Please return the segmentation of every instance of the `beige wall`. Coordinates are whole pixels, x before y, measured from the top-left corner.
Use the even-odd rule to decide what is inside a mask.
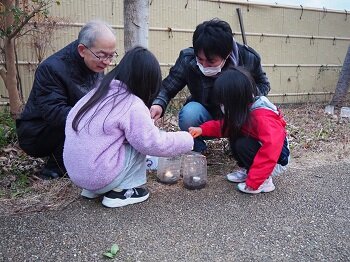
[[[270,96],[273,101],[280,102],[328,101],[331,97],[330,93],[334,91],[345,55],[350,42],[350,15],[343,11],[303,8],[297,6],[293,8],[289,7],[249,4],[236,1],[178,0],[150,0],[150,21],[149,48],[158,58],[162,66],[163,76],[167,74],[171,65],[175,62],[180,50],[191,45],[192,34],[196,25],[207,19],[218,17],[230,23],[235,33],[235,37],[238,42],[242,42],[236,9],[241,7],[248,44],[261,54],[263,66],[271,82],[271,88]],[[91,19],[99,18],[107,21],[115,27],[118,41],[118,52],[123,54],[123,0],[102,0],[98,1],[88,0],[61,0],[61,5],[53,7],[51,11],[51,16],[67,17],[72,24],[56,32],[48,52],[50,54],[58,50],[76,38],[82,24]],[[21,42],[18,46],[21,76],[24,89],[24,98],[28,97],[32,85],[36,59],[30,44]],[[1,80],[0,85],[0,92],[2,96],[8,96]],[[173,29],[171,33],[167,32],[169,28]]]

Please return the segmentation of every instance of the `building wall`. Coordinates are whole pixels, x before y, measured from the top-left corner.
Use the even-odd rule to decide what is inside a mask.
[[[222,0],[150,0],[150,20],[149,49],[159,58],[164,78],[174,63],[181,49],[191,46],[192,35],[196,25],[203,21],[216,17],[227,21],[232,26],[236,40],[242,43],[242,38],[236,9],[241,8],[248,45],[255,49],[261,55],[263,67],[267,74],[271,83],[271,91],[269,95],[274,102],[285,103],[329,101],[335,88],[344,58],[350,42],[350,14],[344,10],[332,10],[292,6],[258,4],[253,2]],[[123,54],[123,0],[118,0],[61,0],[61,6],[52,6],[50,15],[64,18],[70,23],[56,31],[48,49],[47,55],[51,54],[77,38],[78,33],[82,25],[89,20],[99,18],[111,23],[116,30],[118,50],[118,54]],[[28,40],[22,39],[18,44],[18,55],[20,63],[21,80],[24,88],[23,92],[25,99],[29,95],[37,62],[36,56]],[[2,97],[7,97],[7,92],[2,81],[0,81],[0,93]]]

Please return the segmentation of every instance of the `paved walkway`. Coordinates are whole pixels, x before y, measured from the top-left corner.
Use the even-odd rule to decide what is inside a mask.
[[[0,217],[0,261],[106,261],[101,255],[115,242],[121,249],[114,261],[341,261],[350,261],[350,163],[341,163],[337,165],[327,165],[311,168],[290,168],[286,174],[275,179],[276,190],[271,193],[252,196],[240,193],[221,176],[211,176],[207,187],[199,191],[190,191],[178,186],[169,187],[168,190],[153,190],[151,197],[147,202],[118,209],[103,208],[99,201],[80,199],[62,211],[48,212],[18,216]]]

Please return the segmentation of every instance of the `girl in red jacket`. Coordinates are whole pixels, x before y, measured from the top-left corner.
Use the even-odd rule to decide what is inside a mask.
[[[193,137],[203,136],[208,137],[228,137],[229,139],[232,153],[240,169],[227,175],[227,179],[232,182],[238,182],[238,189],[243,192],[254,194],[262,192],[272,192],[275,188],[272,179],[272,175],[277,174],[286,169],[289,158],[289,150],[287,137],[285,128],[286,124],[280,111],[264,96],[258,96],[255,82],[249,73],[240,68],[236,68],[222,73],[215,82],[213,94],[221,108],[223,115],[223,120],[212,120],[204,123],[198,127],[190,127],[189,131]]]

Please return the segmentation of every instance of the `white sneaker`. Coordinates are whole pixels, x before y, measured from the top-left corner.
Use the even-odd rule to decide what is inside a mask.
[[[83,189],[81,193],[81,197],[82,196],[89,199],[93,199],[98,197],[102,195],[98,194],[97,194],[91,191],[84,189]]]
[[[271,176],[277,176],[286,171],[287,169],[287,165],[283,166],[279,164],[276,164],[276,165],[273,170],[271,174]]]
[[[249,187],[247,187],[245,182],[243,183],[239,183],[237,186],[240,191],[245,193],[252,194],[265,193],[273,191],[275,189],[275,185],[273,184],[272,177],[269,177],[269,178],[265,180],[263,184],[259,186],[260,187],[256,190],[254,190]]]
[[[228,181],[238,183],[246,181],[247,175],[247,170],[243,168],[239,168],[239,169],[233,172],[226,175]]]

